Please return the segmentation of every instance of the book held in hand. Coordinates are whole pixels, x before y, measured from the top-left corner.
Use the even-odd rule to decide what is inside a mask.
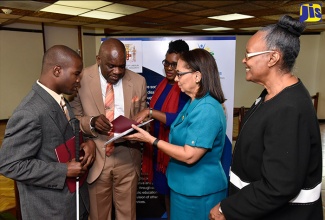
[[[142,123],[137,123],[137,122],[122,115],[119,116],[111,122],[113,124],[113,128],[114,136],[113,136],[104,144],[106,145],[130,133],[135,130],[132,128],[132,124],[136,125],[139,127],[140,127],[147,124],[153,120],[154,119],[151,119]]]
[[[61,163],[65,163],[69,161],[74,158],[75,158],[76,153],[75,140],[75,136],[74,136],[68,140],[64,143],[61,144],[55,148],[55,152],[58,160]],[[67,177],[66,179],[66,183],[70,192],[73,193],[76,191],[76,178],[71,177]],[[84,175],[79,178],[79,187],[81,187],[85,181],[87,177],[88,173],[88,170]],[[83,137],[81,132],[80,131],[79,140],[79,144],[83,143]],[[84,156],[84,152],[82,149],[79,154],[80,156]]]

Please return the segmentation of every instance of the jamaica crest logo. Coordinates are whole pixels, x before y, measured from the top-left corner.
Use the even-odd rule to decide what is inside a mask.
[[[208,47],[207,48],[205,44],[198,44],[198,48],[203,49],[204,49],[209,52],[212,56],[214,56],[214,52]]]

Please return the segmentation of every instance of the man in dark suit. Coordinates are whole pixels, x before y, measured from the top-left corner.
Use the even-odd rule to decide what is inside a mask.
[[[55,148],[74,136],[74,131],[66,116],[67,113],[72,120],[74,117],[71,109],[66,100],[67,112],[66,114],[61,107],[63,94],[73,94],[79,85],[80,81],[80,76],[83,66],[80,56],[74,50],[62,45],[56,45],[47,50],[43,57],[42,70],[39,80],[33,85],[32,89],[16,109],[7,124],[3,144],[0,150],[0,173],[9,178],[16,180],[19,192],[22,219],[47,219],[49,218],[59,220],[76,219],[76,193],[71,193],[68,188],[66,182],[67,177],[76,177],[84,174],[95,158],[95,143],[91,140],[87,140],[79,146],[84,150],[85,154],[78,163],[73,157],[68,163],[59,163],[55,152]],[[88,219],[89,202],[88,187],[85,182],[80,188],[80,219]]]
[[[120,115],[130,118],[134,117],[137,113],[146,107],[146,99],[147,95],[145,78],[138,74],[126,69],[126,52],[124,44],[117,39],[109,38],[101,44],[97,58],[96,56],[97,63],[89,67],[85,68],[82,74],[81,86],[76,97],[71,103],[75,115],[80,119],[82,131],[89,135],[93,135],[96,146],[96,160],[89,172],[88,178],[90,198],[90,220],[101,219],[110,220],[112,213],[112,203],[114,200],[115,213],[116,219],[131,220],[136,220],[136,199],[137,185],[140,174],[141,156],[138,142],[132,143],[120,139],[115,141],[114,145],[104,145],[110,136],[111,123],[106,117],[108,111],[114,111],[114,119]],[[106,94],[107,87],[112,85],[114,93],[114,105],[110,107],[105,107]]]

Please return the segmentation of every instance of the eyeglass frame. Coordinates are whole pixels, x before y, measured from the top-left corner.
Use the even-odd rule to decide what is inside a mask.
[[[175,70],[177,66],[177,62],[173,62],[171,63],[165,59],[163,60],[162,61],[163,66],[167,68],[171,66],[172,69]],[[167,64],[169,65],[166,65]]]
[[[245,59],[248,60],[253,57],[256,56],[267,53],[274,52],[274,50],[269,50],[265,51],[257,52],[247,53],[246,51],[245,55]]]
[[[185,75],[189,73],[193,73],[197,71],[193,71],[183,72],[176,71],[176,75],[180,80],[181,76]]]

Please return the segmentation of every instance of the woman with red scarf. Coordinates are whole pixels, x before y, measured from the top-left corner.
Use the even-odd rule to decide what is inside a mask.
[[[150,133],[161,140],[164,140],[168,142],[169,130],[170,126],[184,106],[190,97],[181,91],[177,84],[174,80],[176,76],[176,67],[180,54],[189,50],[188,44],[182,39],[169,42],[169,47],[162,63],[164,67],[166,77],[158,84],[150,102],[150,108],[140,112],[135,117],[138,121],[148,117],[155,119],[151,125]],[[157,192],[165,196],[165,202],[167,214],[169,219],[169,196],[170,192],[165,174],[168,162],[170,157],[148,143],[143,153],[143,160],[142,173],[148,173],[148,181],[152,182]]]

